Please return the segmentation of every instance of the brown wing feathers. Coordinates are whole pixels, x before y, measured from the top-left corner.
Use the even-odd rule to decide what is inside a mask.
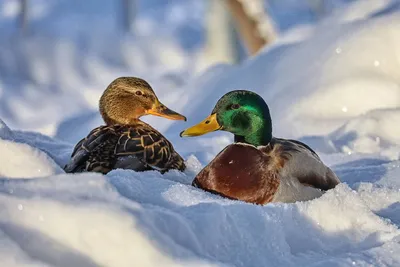
[[[121,166],[127,166],[132,169],[139,171],[150,169],[156,169],[164,171],[171,169],[185,170],[184,160],[175,152],[172,146],[166,138],[146,124],[144,124],[140,127],[133,127],[117,125],[109,126],[102,126],[95,129],[84,139],[77,144],[72,154],[71,162],[64,168],[66,172],[95,171],[106,173],[112,169]],[[119,164],[118,158],[130,157],[123,164]]]

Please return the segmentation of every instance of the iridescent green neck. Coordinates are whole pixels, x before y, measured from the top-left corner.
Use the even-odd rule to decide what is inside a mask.
[[[237,142],[247,143],[256,146],[263,146],[269,144],[272,138],[272,130],[271,121],[270,117],[269,117],[260,122],[259,120],[253,121],[255,120],[250,120],[250,124],[254,124],[249,127],[250,131],[245,131],[241,133],[242,135],[235,134],[234,137],[234,141]]]

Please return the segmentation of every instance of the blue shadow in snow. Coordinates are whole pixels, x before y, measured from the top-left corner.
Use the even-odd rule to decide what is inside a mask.
[[[347,183],[350,187],[354,188],[355,185],[360,182],[368,182],[373,183],[380,180],[388,171],[384,165],[390,162],[389,160],[376,159],[372,158],[367,158],[348,162],[341,164],[335,165],[331,168],[337,175],[341,181]]]
[[[54,239],[44,234],[33,229],[29,229],[28,227],[24,227],[17,224],[5,223],[0,223],[0,229],[24,251],[28,255],[33,259],[53,266],[62,267],[77,266],[98,267],[98,265],[88,257],[73,248],[68,247]],[[42,249],[45,247],[49,249]]]
[[[382,209],[376,212],[377,215],[384,218],[388,219],[394,224],[398,227],[400,227],[400,202],[394,202],[396,203],[392,203],[391,205],[384,209]]]

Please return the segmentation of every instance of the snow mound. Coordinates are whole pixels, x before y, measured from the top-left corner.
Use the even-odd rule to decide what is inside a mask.
[[[381,153],[395,160],[399,159],[400,129],[398,122],[400,122],[400,111],[399,107],[394,109],[383,109],[373,110],[365,114],[350,120],[344,125],[329,135],[328,137],[339,152],[350,153],[358,152],[359,153]]]
[[[34,178],[45,177],[63,172],[59,165],[58,165],[45,153],[37,148],[24,143],[17,142],[18,137],[0,118],[0,163],[0,177],[15,178]],[[24,140],[27,139],[25,135]]]
[[[17,198],[0,198],[7,201],[5,212],[11,216],[7,219],[2,216],[1,230],[8,236],[15,240],[26,254],[50,265],[61,266],[100,266],[132,266],[132,263],[139,266],[178,266],[156,248],[150,239],[141,232],[136,230],[138,222],[134,217],[130,216],[130,212],[106,204],[96,203],[89,205],[82,206],[70,204],[65,204],[49,200],[25,200]],[[131,208],[133,213],[141,207]],[[7,260],[10,256],[3,255],[2,258]],[[47,251],[41,247],[50,247]],[[56,227],[60,231],[53,231]]]
[[[0,157],[0,177],[17,178],[34,178],[50,176],[50,175],[62,173],[62,169],[46,154],[38,149],[25,144],[17,143],[13,141],[4,140],[0,140]]]

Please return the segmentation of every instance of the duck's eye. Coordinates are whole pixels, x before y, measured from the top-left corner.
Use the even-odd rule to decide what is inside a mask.
[[[135,94],[139,96],[143,94],[142,93],[141,91],[136,91]]]
[[[240,105],[238,104],[232,104],[230,107],[230,109],[236,109],[240,108]]]

